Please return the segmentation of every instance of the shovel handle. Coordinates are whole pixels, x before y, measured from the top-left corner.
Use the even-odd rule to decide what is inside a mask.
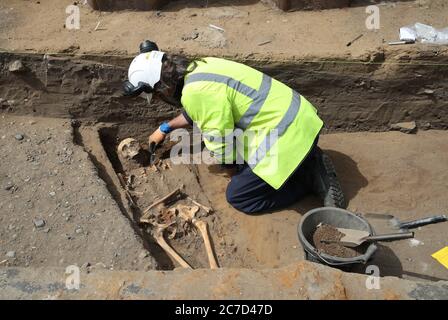
[[[436,216],[430,217],[411,221],[407,222],[403,222],[399,224],[399,228],[402,229],[409,229],[416,228],[422,226],[424,226],[430,224],[438,223],[448,221],[448,219],[446,215],[438,215]]]
[[[376,235],[367,237],[363,240],[370,242],[377,241],[389,241],[400,240],[405,239],[414,238],[414,232],[406,232],[404,233],[396,233],[381,235]]]

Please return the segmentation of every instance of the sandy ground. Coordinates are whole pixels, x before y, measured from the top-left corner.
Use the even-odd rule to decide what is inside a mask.
[[[348,210],[362,214],[372,213],[393,215],[403,221],[446,213],[447,201],[445,195],[448,190],[446,167],[448,157],[447,132],[431,130],[408,134],[398,132],[378,133],[347,133],[322,135],[320,145],[333,159],[349,204]],[[235,210],[226,202],[225,192],[229,178],[228,174],[214,166],[199,164],[196,169],[192,166],[171,164],[171,168],[165,168],[158,171],[135,169],[128,171],[127,175],[134,174],[134,196],[140,208],[145,209],[152,201],[168,193],[181,183],[185,184],[185,189],[191,196],[215,209],[215,213],[205,219],[209,222],[212,237],[221,267],[246,268],[277,268],[305,258],[297,236],[297,227],[303,214],[322,204],[313,196],[308,197],[286,210],[255,216],[245,215]],[[447,223],[427,226],[416,230],[415,241],[408,240],[382,244],[370,264],[379,265],[382,276],[395,276],[412,279],[429,280],[447,279],[448,274],[445,268],[432,258],[431,254],[447,245],[445,233],[448,229]],[[191,234],[169,242],[196,267],[207,267],[207,261],[200,236]],[[377,231],[392,232],[396,230],[384,228],[382,220],[375,216],[368,219]],[[130,126],[120,126],[125,130],[119,134],[122,138],[108,141],[119,142],[123,137],[140,133]],[[351,271],[365,273],[365,265]],[[142,135],[138,137],[143,143],[147,137]],[[161,261],[166,268],[170,266],[165,261]],[[159,258],[161,252],[153,252]]]
[[[56,266],[65,267],[72,264],[80,266],[97,265],[103,268],[138,270],[155,268],[154,260],[146,255],[142,244],[112,198],[106,187],[105,182],[98,177],[97,171],[82,148],[74,144],[71,123],[64,120],[23,117],[0,116],[0,125],[0,261],[2,266]]]
[[[3,116],[1,129],[2,147],[0,204],[2,224],[0,240],[6,264],[25,266],[53,266],[68,263],[104,263],[108,268],[145,270],[155,264],[150,257],[145,257],[134,232],[106,188],[97,171],[81,148],[74,145],[69,123],[61,120],[26,117]],[[426,131],[412,136],[397,132],[377,133],[328,134],[321,137],[321,145],[333,158],[349,202],[349,210],[360,213],[390,213],[402,220],[419,218],[437,214],[446,214],[448,144],[447,133],[443,131]],[[225,172],[218,172],[214,167],[199,165],[198,170],[176,167],[160,172],[142,180],[136,179],[136,192],[147,192],[146,196],[136,198],[140,207],[145,208],[158,196],[163,196],[174,186],[185,180],[187,190],[192,197],[213,206],[215,213],[206,219],[210,225],[210,232],[221,267],[265,268],[280,267],[305,258],[297,237],[297,226],[302,215],[311,209],[321,205],[315,197],[308,197],[289,209],[257,216],[245,215],[231,208],[225,199],[225,190],[229,179]],[[431,254],[447,245],[446,237],[447,223],[416,229],[417,246],[408,240],[382,245],[371,264],[379,265],[382,275],[427,280],[447,279],[447,270],[432,258]],[[198,234],[171,241],[175,248],[196,267],[208,268],[204,248]],[[158,259],[162,268],[171,268],[177,265]],[[35,225],[37,219],[44,219],[45,225],[39,228]],[[23,134],[24,140],[16,140],[15,134]],[[160,250],[150,252],[160,259]],[[363,273],[365,269],[361,267],[354,271]],[[15,257],[9,257],[12,250]]]
[[[366,6],[376,1],[356,1],[354,7],[349,8],[319,11],[292,12],[286,13],[257,1],[207,1],[209,7],[203,8],[206,2],[201,0],[191,1],[175,1],[159,12],[100,12],[91,10],[87,5],[79,4],[80,12],[80,30],[69,30],[64,27],[67,16],[65,9],[72,1],[45,0],[41,1],[5,0],[0,4],[0,46],[3,50],[84,53],[136,54],[139,43],[144,39],[151,39],[157,42],[163,50],[183,51],[190,54],[238,56],[274,56],[278,59],[300,57],[314,57],[323,56],[334,57],[361,56],[367,52],[381,51],[385,42],[397,40],[399,27],[417,22],[430,24],[440,28],[448,26],[448,5],[445,0],[391,1],[379,3],[380,13],[380,30],[367,30],[365,22],[367,17]],[[346,44],[361,34],[365,35],[348,48]],[[224,32],[208,28],[209,24],[224,28]],[[418,50],[418,46],[405,46],[411,48]]]
[[[332,156],[349,203],[348,210],[360,213],[374,213],[391,214],[402,220],[415,219],[438,214],[445,214],[448,203],[446,196],[448,189],[446,167],[448,160],[448,144],[447,133],[442,131],[426,131],[413,136],[395,132],[383,133],[367,133],[331,134],[322,136],[320,145]],[[231,230],[232,236],[238,248],[250,252],[252,267],[278,267],[299,259],[303,259],[303,253],[297,238],[297,227],[302,215],[312,208],[320,206],[319,200],[309,197],[288,210],[257,216],[244,215],[231,208],[226,202],[224,196],[228,178],[211,174],[207,166],[200,166],[201,182],[206,193],[216,209],[223,213],[223,219],[229,226],[224,230]],[[415,238],[421,242],[416,247],[408,240],[387,244],[381,247],[371,264],[378,264],[383,276],[390,275],[431,280],[447,279],[448,271],[430,256],[448,244],[446,236],[448,224],[443,223],[424,227],[416,231]],[[373,225],[376,220],[370,220]]]

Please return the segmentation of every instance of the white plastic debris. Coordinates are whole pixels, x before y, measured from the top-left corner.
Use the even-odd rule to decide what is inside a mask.
[[[416,247],[420,245],[424,245],[424,242],[421,241],[416,239],[410,239],[409,241],[409,245],[412,247]]]
[[[413,27],[403,27],[401,28],[400,29],[400,40],[403,41],[415,41],[416,39],[416,32],[411,28]]]
[[[400,41],[414,41],[418,40],[423,43],[440,44],[448,44],[448,28],[438,29],[431,26],[420,23],[416,23],[413,25],[400,28]]]
[[[217,30],[221,32],[225,32],[225,29],[222,28],[212,24],[209,24],[209,27],[213,29]]]

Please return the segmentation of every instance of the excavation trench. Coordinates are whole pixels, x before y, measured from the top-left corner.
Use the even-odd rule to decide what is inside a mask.
[[[213,204],[208,198],[202,184],[200,171],[212,169],[190,164],[173,164],[169,158],[169,149],[157,151],[159,159],[155,165],[124,159],[118,155],[117,148],[120,141],[130,137],[136,137],[141,143],[143,137],[147,138],[150,130],[138,126],[114,124],[97,124],[93,126],[87,125],[75,126],[75,142],[85,148],[94,164],[98,169],[100,177],[106,182],[109,190],[118,204],[123,214],[127,217],[148,250],[156,260],[158,268],[168,270],[178,267],[171,257],[155,242],[153,234],[156,230],[152,224],[140,223],[140,219],[150,204],[182,186],[182,196],[176,201],[168,202],[166,207],[171,208],[181,204],[190,206],[195,206],[191,199],[207,208],[213,208]],[[212,246],[221,267],[257,267],[254,262],[247,258],[247,252],[239,252],[237,246],[232,239],[232,235],[227,232],[232,228],[215,209],[210,213],[201,209],[196,215],[201,220],[207,223]],[[209,262],[200,232],[191,224],[178,219],[177,224],[165,231],[164,235],[169,244],[194,268],[209,268]],[[154,209],[155,214],[159,213],[158,209]]]
[[[182,185],[184,194],[205,206],[213,208],[213,213],[199,212],[199,219],[207,222],[212,243],[219,266],[225,268],[274,268],[305,259],[304,252],[297,238],[297,226],[302,215],[322,204],[313,196],[309,196],[286,210],[252,216],[238,212],[226,203],[225,192],[230,176],[218,166],[202,164],[173,164],[169,157],[170,142],[157,152],[159,161],[155,166],[122,160],[117,154],[117,147],[123,139],[133,137],[144,145],[150,133],[149,126],[136,124],[102,123],[91,124],[86,122],[75,129],[77,141],[87,151],[124,215],[142,240],[145,247],[157,262],[157,268],[169,271],[180,265],[158,245],[154,238],[155,227],[139,221],[142,215],[151,204]],[[423,169],[397,167],[389,163],[390,170],[383,182],[374,183],[370,192],[376,194],[375,188],[384,188],[383,202],[369,199],[369,192],[364,195],[367,203],[363,206],[364,200],[357,200],[356,195],[369,184],[352,157],[356,158],[358,153],[367,155],[365,159],[376,158],[379,167],[386,167],[383,162],[365,150],[372,139],[378,140],[377,145],[388,150],[391,139],[397,146],[393,158],[408,148],[409,140],[414,136],[401,133],[370,133],[369,136],[357,138],[344,134],[322,136],[322,146],[333,159],[340,176],[348,200],[355,205],[350,210],[364,212],[406,212],[404,217],[413,218],[418,214],[424,217],[436,212],[408,208],[403,202],[409,191],[413,189],[417,198],[426,198],[417,188],[429,188],[432,184]],[[433,250],[428,248],[420,252],[403,241],[396,246],[378,244],[379,249],[369,264],[380,265],[383,276],[402,276],[407,274],[407,265],[419,258],[426,262]],[[178,254],[194,268],[210,268],[202,236],[192,225],[177,224],[177,230],[170,229],[165,232],[166,240]],[[402,180],[408,170],[417,174],[417,180],[405,186],[401,193],[392,191],[396,182],[390,183],[388,179]],[[429,228],[418,233],[427,235],[427,242],[436,248],[443,235],[437,232],[433,234]],[[412,277],[428,280],[443,280],[443,270],[436,270],[432,275],[409,272]],[[444,139],[436,132],[428,131],[423,137],[413,139],[423,139],[437,146]],[[442,189],[433,194],[434,198],[421,205],[439,208]],[[365,274],[365,265],[354,265],[341,270]],[[167,202],[167,207],[172,208],[179,204],[194,206],[188,199],[182,198],[174,202]],[[444,165],[438,160],[434,160],[434,176]],[[348,156],[337,147],[338,143],[349,146]],[[368,170],[378,171],[377,165]],[[431,228],[441,230],[442,225]],[[395,160],[397,164],[407,160]],[[118,179],[119,174],[124,178]]]
[[[215,166],[187,164],[173,165],[168,158],[169,149],[158,153],[162,160],[156,170],[148,165],[132,166],[120,160],[117,154],[117,146],[123,139],[131,137],[145,144],[148,136],[161,122],[178,114],[179,110],[163,104],[147,106],[145,101],[128,99],[121,95],[121,84],[125,77],[129,58],[113,57],[75,57],[28,54],[1,53],[0,103],[3,114],[26,115],[56,118],[71,118],[74,129],[74,142],[84,148],[120,209],[157,263],[158,269],[171,270],[179,266],[156,244],[150,226],[138,220],[151,203],[183,185],[185,194],[200,203],[213,208],[214,212],[210,214],[201,213],[200,219],[207,222],[216,257],[221,267],[252,268],[276,268],[304,258],[302,249],[297,239],[297,224],[300,220],[300,215],[321,204],[315,198],[309,197],[291,208],[268,215],[248,216],[234,210],[225,200],[225,190],[230,177]],[[406,204],[407,190],[428,190],[432,185],[424,178],[430,173],[435,177],[442,176],[439,165],[433,165],[429,173],[417,166],[418,181],[404,179],[400,176],[409,174],[386,161],[382,155],[393,158],[392,163],[418,163],[417,155],[409,154],[412,160],[400,158],[400,152],[406,155],[414,142],[422,151],[426,146],[394,133],[366,133],[365,131],[388,131],[394,122],[415,121],[418,129],[447,129],[448,123],[446,68],[439,67],[448,61],[446,50],[436,53],[429,51],[409,54],[391,52],[370,55],[362,61],[249,61],[244,61],[287,83],[315,104],[326,124],[325,133],[345,132],[344,134],[326,135],[322,138],[323,145],[335,162],[353,210],[388,211],[430,213],[417,206],[409,208]],[[167,241],[193,268],[208,268],[209,264],[201,234],[188,225],[165,234]],[[381,275],[403,276],[403,265],[389,248],[385,247],[377,254],[388,271]],[[418,135],[417,141],[442,141],[442,136],[432,130]],[[443,186],[430,202],[432,210],[437,210],[444,199]],[[9,70],[10,64],[19,59],[24,67],[18,72]],[[394,187],[398,182],[409,183],[402,193]],[[410,257],[414,254],[404,247],[399,249]],[[437,278],[443,273],[439,270],[429,275]],[[432,159],[437,163],[445,161],[443,153],[440,158]],[[185,198],[178,203],[192,205]],[[368,173],[360,172],[359,162]],[[370,152],[382,148],[388,151]],[[429,251],[424,253],[425,260],[429,255]],[[351,135],[347,132],[364,132]],[[126,183],[120,182],[120,174]],[[377,185],[375,181],[386,180]],[[426,269],[424,265],[414,268]],[[386,201],[387,197],[397,200]]]

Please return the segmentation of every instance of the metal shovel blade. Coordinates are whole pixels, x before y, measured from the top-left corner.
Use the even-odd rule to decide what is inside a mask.
[[[344,234],[344,236],[338,241],[341,245],[349,247],[355,247],[361,245],[370,234],[369,232],[360,230],[341,228],[337,228],[338,231]]]
[[[149,165],[153,165],[155,161],[156,156],[155,151],[156,149],[156,145],[153,141],[149,146]]]
[[[363,243],[365,238],[367,238],[370,234],[369,232],[360,230],[341,228],[336,228],[339,232],[343,234],[343,235],[340,240],[328,239],[322,239],[321,242],[328,243],[337,243],[344,246],[350,247],[354,247],[358,246]]]
[[[338,243],[344,246],[349,247],[356,247],[362,244],[367,241],[367,242],[382,241],[392,241],[413,238],[415,233],[411,232],[403,232],[387,234],[379,235],[370,235],[368,232],[359,230],[341,228],[336,229],[345,235],[339,240],[331,240],[327,241],[322,239],[323,242],[332,243]]]

